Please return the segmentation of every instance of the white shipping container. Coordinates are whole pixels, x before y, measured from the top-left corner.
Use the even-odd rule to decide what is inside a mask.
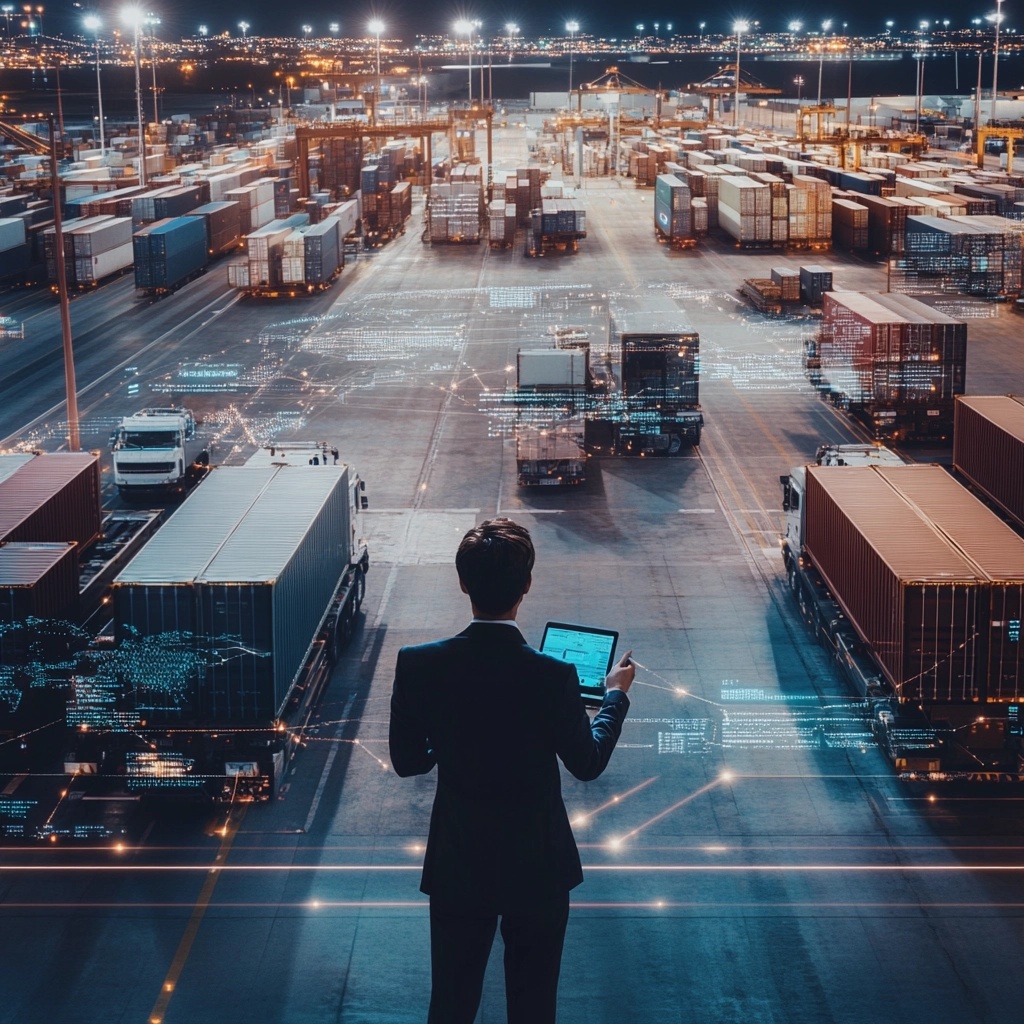
[[[20,218],[0,218],[0,252],[24,244],[26,236],[25,231],[25,221]]]
[[[519,387],[545,387],[560,388],[583,387],[586,382],[587,356],[583,350],[573,349],[539,349],[535,350],[520,350],[517,359],[517,382]]]
[[[130,240],[126,244],[106,250],[87,259],[75,258],[76,276],[79,283],[96,282],[110,275],[131,267],[133,263],[133,246]]]
[[[359,218],[359,202],[355,198],[339,204],[333,215],[337,217],[339,224],[339,234],[342,239],[356,229],[356,224]]]
[[[132,245],[132,218],[128,217],[119,218],[107,217],[101,221],[81,227],[70,227],[64,232],[71,237],[75,257],[94,256],[127,244]]]
[[[250,288],[250,271],[248,262],[236,262],[228,265],[227,269],[228,275],[228,283],[230,287],[245,289]]]
[[[299,257],[285,256],[282,260],[282,282],[285,284],[302,284],[305,280],[305,262],[304,257]]]
[[[260,205],[250,210],[250,220],[251,230],[255,231],[271,223],[275,218],[275,209],[273,199],[271,201]]]

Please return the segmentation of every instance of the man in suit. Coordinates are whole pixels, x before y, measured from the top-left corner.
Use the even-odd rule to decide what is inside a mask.
[[[571,890],[583,881],[580,860],[561,795],[558,759],[581,781],[595,780],[607,765],[629,706],[627,693],[635,674],[628,652],[608,674],[604,702],[592,721],[580,697],[576,668],[529,648],[515,622],[521,601],[530,589],[535,556],[528,530],[502,517],[468,531],[455,558],[461,589],[470,599],[474,620],[463,632],[447,640],[399,650],[391,707],[390,758],[400,777],[439,771],[420,889],[430,896],[432,987],[428,1024],[472,1024],[480,1002],[484,973],[499,917],[504,948],[508,1024],[554,1024],[557,986]]]

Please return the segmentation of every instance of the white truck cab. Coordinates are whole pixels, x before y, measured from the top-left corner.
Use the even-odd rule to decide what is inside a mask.
[[[147,490],[183,490],[191,477],[197,477],[209,463],[209,454],[197,433],[195,418],[191,410],[182,408],[148,408],[124,418],[116,429],[112,439],[114,479],[121,494]]]

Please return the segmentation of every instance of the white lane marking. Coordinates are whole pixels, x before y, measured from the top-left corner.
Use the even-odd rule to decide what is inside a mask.
[[[341,737],[347,723],[347,719],[356,695],[351,694],[342,711],[341,720],[336,728],[334,738],[329,752],[302,831],[308,833],[312,826],[335,759],[341,745]]]

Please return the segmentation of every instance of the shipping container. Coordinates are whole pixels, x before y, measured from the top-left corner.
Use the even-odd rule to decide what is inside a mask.
[[[86,453],[49,453],[35,456],[23,462],[21,456],[0,456],[0,467],[10,459],[14,460],[14,471],[5,476],[0,473],[0,543],[15,541],[32,542],[76,542],[81,549],[87,547],[99,537],[101,530],[101,496],[99,455]]]
[[[974,689],[980,701],[1017,701],[1024,697],[1024,646],[1020,642],[1020,624],[1024,615],[1024,540],[949,475],[945,469],[936,465],[912,465],[892,467],[878,467],[873,470],[910,503],[980,572],[986,581],[975,633],[969,640],[975,650],[976,676]]]
[[[517,386],[523,388],[562,389],[583,388],[587,381],[587,352],[574,349],[536,349],[532,350],[520,350],[517,356]]]
[[[13,542],[0,545],[0,625],[11,626],[32,617],[43,619],[68,619],[75,615],[79,592],[78,546],[72,542]],[[8,664],[9,644],[5,643],[5,633],[0,629],[0,664]]]
[[[1024,404],[1014,396],[961,396],[956,399],[954,429],[953,462],[955,470],[983,495],[1016,523],[1018,527],[1024,529]]]
[[[808,265],[800,267],[801,294],[805,303],[812,305],[820,305],[826,292],[832,291],[833,285],[833,273],[818,265]]]
[[[205,225],[208,255],[212,257],[238,249],[242,242],[239,205],[232,202],[222,201],[209,203],[194,209],[188,216],[202,219]]]
[[[139,694],[139,708],[151,723],[176,721],[214,724],[268,724],[280,717],[349,563],[349,524],[348,466],[324,466],[313,472],[303,466],[218,468],[197,488],[113,583],[115,632],[120,641],[141,637],[168,637],[168,644],[185,644],[195,656],[195,669],[170,670],[166,679],[147,679]]]
[[[805,547],[819,573],[862,639],[867,643],[900,700],[923,700],[933,703],[962,703],[980,699],[982,692],[977,640],[987,582],[981,572],[872,468],[843,468],[807,467],[807,511]]]
[[[193,278],[204,269],[208,261],[206,225],[201,217],[179,217],[156,222],[138,231],[133,238],[133,249],[136,287],[152,293],[171,291]]]

